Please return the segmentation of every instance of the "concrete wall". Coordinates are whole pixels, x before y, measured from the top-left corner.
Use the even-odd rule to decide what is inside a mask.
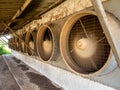
[[[120,0],[108,0],[107,2],[103,4],[106,11],[112,14],[119,20],[120,20],[120,5],[119,7]]]
[[[64,2],[55,8],[54,8],[41,16],[41,19],[35,20],[28,24],[24,27],[18,31],[19,34],[23,32],[21,31],[26,31],[33,30],[35,28],[40,28],[38,27],[42,24],[46,24],[46,23],[54,21],[68,16],[75,13],[80,11],[83,10],[89,10],[89,9],[92,5],[90,0],[65,0]],[[108,0],[102,0],[101,1],[105,2]]]
[[[30,57],[21,53],[15,52],[17,51],[12,51],[12,54],[16,57],[21,60],[25,63],[29,65],[29,66],[33,68],[47,77],[51,80],[56,83],[62,87],[66,90],[116,90],[112,88],[96,82],[97,81],[92,81],[88,79],[81,77],[80,76],[73,73],[57,67],[52,65],[48,63],[43,62],[38,59],[35,59],[35,57]]]

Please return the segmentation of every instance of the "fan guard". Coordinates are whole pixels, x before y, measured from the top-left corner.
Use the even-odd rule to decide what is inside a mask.
[[[13,41],[12,39],[13,45],[13,50],[16,50],[16,45],[15,38],[17,37],[13,36]]]
[[[15,37],[15,41],[16,51],[19,51],[19,41],[18,37]]]
[[[12,39],[11,37],[8,41],[8,44],[9,48],[13,49],[12,48],[12,41],[11,43]]]
[[[26,53],[26,49],[25,51],[26,48],[25,43],[24,45],[26,34],[25,32],[22,36],[22,40],[24,41],[21,41],[21,52]]]
[[[26,51],[29,55],[36,55],[36,34],[38,33],[34,30],[32,32],[29,32],[26,34],[25,42],[26,42],[26,44],[31,48],[30,50],[27,46],[25,46],[26,47]],[[32,51],[32,50],[34,50]],[[32,49],[32,50],[31,49]],[[34,51],[34,52],[33,52]]]
[[[23,35],[22,34],[18,36],[21,37],[18,39],[19,49],[20,52],[23,52],[22,44],[22,40],[21,42],[20,38],[23,40]]]
[[[97,17],[98,16],[91,15],[87,15],[82,17],[73,25],[73,27],[71,29],[68,41],[68,46],[70,53],[71,56],[73,61],[82,69],[82,73],[87,74],[95,72],[99,70],[104,64],[107,60],[110,54],[110,47],[108,43],[104,33],[103,32],[102,28]]]
[[[37,37],[37,44],[36,42],[37,46],[37,49],[39,57],[44,61],[46,61],[50,60],[53,55],[54,50],[53,41],[53,35],[51,30],[50,27],[44,25],[42,26],[41,26],[38,32]]]
[[[84,76],[92,75],[100,71],[111,58],[113,58],[112,52],[109,44],[103,31],[99,21],[96,15],[92,12],[93,13],[89,12],[91,13],[85,13],[77,14],[68,19],[64,26],[63,27],[61,34],[60,41],[60,46],[61,52],[65,62],[71,69],[71,70]]]

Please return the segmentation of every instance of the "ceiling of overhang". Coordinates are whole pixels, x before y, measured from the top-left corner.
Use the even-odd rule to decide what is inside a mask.
[[[64,1],[66,0],[0,0],[0,34],[4,34],[9,33],[9,31],[3,23],[4,23],[8,26],[12,28],[14,30],[16,30],[23,27],[25,25],[31,21],[35,19],[40,18],[41,15],[53,8]]]

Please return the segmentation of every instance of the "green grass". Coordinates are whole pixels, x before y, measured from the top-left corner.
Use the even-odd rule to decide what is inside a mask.
[[[11,52],[11,50],[6,46],[2,43],[0,41],[0,55],[6,54],[10,54]]]

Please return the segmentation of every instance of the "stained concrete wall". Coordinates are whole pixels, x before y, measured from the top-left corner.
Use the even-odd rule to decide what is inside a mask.
[[[106,11],[112,14],[120,21],[120,5],[119,7],[120,0],[108,0],[107,2],[103,4]]]
[[[50,22],[63,18],[75,13],[80,11],[83,10],[89,10],[89,9],[92,5],[90,0],[65,0],[64,2],[55,8],[54,8],[41,16],[41,19],[35,20],[28,24],[17,32],[18,34],[22,34],[24,30],[24,32],[31,30],[33,30],[35,28],[39,28],[40,25],[45,24],[49,22]],[[109,0],[100,0],[103,1],[104,3]]]
[[[52,65],[48,63],[43,62],[38,59],[36,59],[32,57],[30,57],[21,53],[14,51],[12,51],[12,54],[16,57],[23,61],[23,62],[27,64],[31,67],[38,71],[47,77],[51,80],[56,83],[62,87],[66,90],[116,90],[110,87],[99,83],[95,81],[94,81],[81,77],[80,76],[73,73],[57,67]]]

